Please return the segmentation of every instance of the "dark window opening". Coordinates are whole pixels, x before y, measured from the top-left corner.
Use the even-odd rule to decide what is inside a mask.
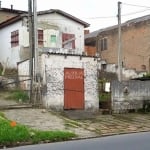
[[[101,51],[106,50],[107,50],[108,46],[107,38],[102,38],[100,41],[100,45]]]
[[[105,71],[107,67],[107,64],[101,64],[101,70]]]
[[[73,34],[63,33],[62,36],[62,47],[65,48],[71,49],[75,49],[75,35]]]
[[[19,45],[19,31],[17,30],[12,32],[11,33],[11,47],[15,47]]]
[[[38,30],[38,45],[43,46],[43,30]]]

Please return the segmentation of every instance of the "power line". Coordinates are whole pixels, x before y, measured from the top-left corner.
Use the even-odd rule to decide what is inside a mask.
[[[95,17],[83,18],[86,19],[103,19],[116,18],[116,16],[102,16],[100,17]]]
[[[127,16],[136,14],[144,12],[150,10],[150,9],[144,9],[144,10],[133,12],[125,14],[120,15],[122,16]]]
[[[130,4],[126,3],[123,3],[121,4],[130,6],[139,7],[150,8],[150,7],[141,5]]]

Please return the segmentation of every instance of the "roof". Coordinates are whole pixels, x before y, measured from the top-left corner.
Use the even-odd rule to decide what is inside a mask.
[[[111,26],[101,29],[97,30],[86,35],[85,34],[85,39],[92,38],[96,38],[100,33],[113,30],[118,28],[118,25],[113,25],[115,26]],[[143,22],[149,20],[150,20],[150,15],[145,15],[147,16],[144,16],[136,18],[129,20],[124,23],[121,24],[122,27],[131,25],[132,24]]]
[[[27,11],[18,10],[14,9],[4,8],[0,8],[0,11],[13,13],[18,14],[28,13],[27,12]]]
[[[0,24],[0,29],[12,23],[16,23],[15,22],[20,20],[24,17],[26,16],[27,18],[27,15],[18,15],[16,16],[11,18],[1,23]]]
[[[49,10],[44,11],[40,11],[39,10],[38,15],[48,14],[52,13],[56,13],[61,14],[61,15],[66,17],[81,24],[85,26],[83,27],[88,27],[91,25],[89,24],[88,23],[81,20],[80,19],[73,16],[61,10],[57,9],[51,9]]]
[[[61,14],[61,15],[66,17],[72,20],[81,24],[85,27],[89,27],[91,25],[89,24],[88,23],[81,20],[61,10],[57,9],[51,9],[49,10],[41,11],[37,12],[38,15],[42,15],[47,14],[56,13]],[[14,22],[18,21],[18,19],[20,19],[25,16],[22,14],[26,14],[27,16],[28,12],[27,11],[15,10],[13,9],[1,8],[0,11],[6,11],[14,13],[18,13],[18,14],[17,18],[16,16],[0,24],[0,28],[5,27],[3,26],[8,25]]]

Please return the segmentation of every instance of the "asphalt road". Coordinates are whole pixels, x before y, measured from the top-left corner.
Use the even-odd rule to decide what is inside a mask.
[[[150,132],[141,132],[143,133],[139,133],[120,135],[110,136],[98,138],[89,139],[81,140],[70,141],[64,142],[60,142],[45,144],[34,145],[19,147],[14,148],[10,148],[10,150],[150,150]]]

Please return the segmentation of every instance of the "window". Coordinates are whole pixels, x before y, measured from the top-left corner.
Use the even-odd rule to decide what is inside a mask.
[[[11,33],[11,47],[15,47],[19,45],[19,31],[17,30],[12,32]]]
[[[107,50],[107,38],[102,38],[100,41],[100,45],[101,51],[106,50]]]
[[[73,34],[63,33],[62,36],[62,47],[65,48],[71,49],[75,49],[75,35]]]
[[[56,43],[56,35],[51,35],[50,40],[51,43]]]
[[[105,71],[107,67],[107,64],[101,64],[101,70]]]
[[[43,30],[38,30],[38,45],[44,46],[43,45]]]

